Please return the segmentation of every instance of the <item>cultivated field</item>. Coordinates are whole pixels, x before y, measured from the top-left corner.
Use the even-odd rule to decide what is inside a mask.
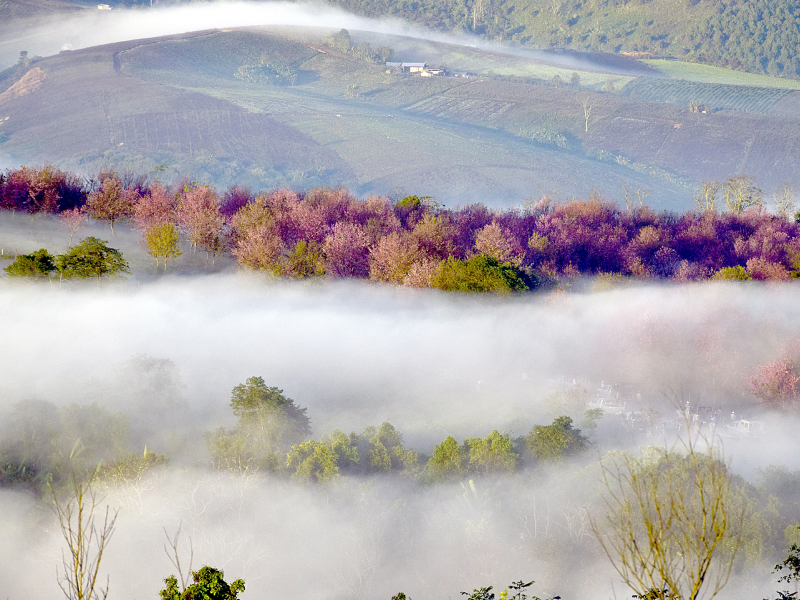
[[[686,106],[691,102],[701,104],[709,110],[737,110],[765,114],[778,102],[786,96],[792,93],[791,89],[772,87],[761,87],[721,84],[717,83],[711,84],[677,80],[659,80],[640,77],[628,83],[625,88],[625,94],[633,98],[654,102],[662,102],[678,104]]]
[[[357,193],[432,195],[449,204],[483,201],[493,205],[514,204],[546,194],[585,197],[592,188],[619,198],[622,188],[646,190],[651,205],[681,210],[691,207],[691,183],[743,173],[754,175],[765,190],[797,178],[797,102],[788,89],[714,84],[650,78],[646,66],[629,58],[600,54],[581,56],[545,52],[516,54],[406,38],[351,32],[352,41],[392,46],[397,60],[412,60],[472,73],[470,79],[387,73],[384,65],[366,62],[321,44],[329,30],[284,28],[206,31],[69,52],[31,63],[45,74],[38,89],[0,104],[3,133],[0,152],[21,162],[35,163],[47,160],[88,173],[104,167],[158,172],[161,178],[176,179],[184,175],[224,186],[242,182],[254,187],[348,185]],[[236,78],[241,66],[276,65],[294,72],[294,85],[269,85]],[[690,99],[722,111],[706,114],[690,113]],[[0,94],[10,88],[27,70],[19,68],[2,82]],[[549,68],[564,71],[561,85],[546,79]],[[620,74],[624,68],[639,77]],[[569,82],[574,69],[579,81]]]
[[[661,73],[669,77],[704,83],[719,83],[723,84],[786,88],[795,90],[800,89],[800,81],[751,73],[718,67],[710,65],[672,60],[656,59],[643,59],[642,62],[652,67]]]

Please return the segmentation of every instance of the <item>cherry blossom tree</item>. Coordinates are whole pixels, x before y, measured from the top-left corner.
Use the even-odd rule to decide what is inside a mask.
[[[284,247],[283,241],[273,223],[266,222],[238,231],[236,244],[232,252],[240,265],[255,269],[267,270],[277,275],[281,274],[279,259],[282,254]]]
[[[141,197],[137,188],[125,189],[119,179],[115,177],[107,177],[100,183],[100,188],[89,194],[84,210],[92,219],[109,221],[113,234],[113,223],[132,215],[134,207]]]
[[[369,257],[370,265],[370,278],[374,280],[400,284],[404,282],[414,264],[424,258],[415,239],[408,235],[394,232],[378,240],[376,245],[372,247]]]
[[[758,367],[754,373],[747,378],[749,391],[763,402],[773,408],[787,408],[796,404],[800,393],[798,385],[800,378],[797,373],[797,369],[793,361],[789,358],[784,357]]]
[[[136,227],[144,234],[154,227],[176,223],[177,196],[159,183],[155,183],[150,188],[148,193],[140,197],[134,208],[133,217]]]
[[[214,190],[208,186],[196,186],[185,191],[180,200],[177,212],[178,223],[182,226],[193,248],[200,248],[206,251],[207,257],[226,251],[228,238],[225,226],[225,220],[220,210],[220,199]]]
[[[23,210],[33,213],[38,212],[56,212],[60,210],[75,208],[84,202],[84,196],[81,179],[73,174],[62,171],[51,165],[47,165],[39,169],[24,167],[14,170],[10,170],[6,176],[0,198],[0,208]]]
[[[485,226],[477,233],[475,241],[475,248],[478,253],[487,255],[496,259],[502,263],[510,263],[518,267],[521,265],[524,254],[519,242],[516,240],[508,229],[501,226],[494,220],[492,223]]]
[[[73,237],[75,232],[88,220],[88,216],[83,211],[78,208],[73,208],[68,210],[61,212],[59,216],[61,223],[66,226],[70,234],[70,240],[69,245],[72,246]]]
[[[427,258],[423,258],[412,265],[408,273],[403,280],[403,285],[408,287],[423,288],[431,287],[436,279],[440,274],[442,269],[443,261]]]
[[[368,258],[369,246],[369,237],[362,227],[352,223],[340,222],[334,225],[332,233],[326,236],[323,246],[323,251],[327,261],[327,272],[336,277],[366,277],[369,272],[369,262]]]
[[[412,231],[412,235],[425,255],[433,259],[445,259],[455,253],[454,239],[455,235],[455,228],[445,216],[427,213],[422,216],[420,221],[416,223]]]

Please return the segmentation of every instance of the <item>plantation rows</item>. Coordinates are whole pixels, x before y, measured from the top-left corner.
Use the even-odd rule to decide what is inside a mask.
[[[406,109],[441,118],[450,118],[467,121],[475,119],[485,120],[502,116],[514,105],[508,102],[474,99],[458,99],[441,96],[435,96],[423,100],[412,105]]]
[[[113,121],[114,141],[118,144],[122,143],[149,151],[161,151],[166,150],[192,155],[200,148],[208,149],[208,140],[218,140],[211,152],[218,154],[235,154],[244,150],[231,145],[244,146],[247,151],[257,151],[256,139],[252,133],[271,123],[267,119],[238,111],[201,110],[188,110],[184,113],[167,113],[147,115],[137,115]]]
[[[691,102],[696,102],[710,110],[720,109],[744,111],[758,113],[765,113],[780,100],[792,92],[792,90],[776,88],[741,86],[722,84],[709,84],[678,80],[662,80],[640,77],[628,83],[624,89],[629,97],[643,100],[687,105]]]

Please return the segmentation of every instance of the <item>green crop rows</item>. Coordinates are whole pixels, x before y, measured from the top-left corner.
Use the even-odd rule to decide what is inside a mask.
[[[654,79],[639,77],[627,84],[624,89],[625,94],[632,98],[653,101],[681,104],[688,106],[690,102],[695,102],[711,110],[737,110],[758,113],[766,113],[776,103],[793,91],[787,89],[719,84],[709,84],[679,80]]]

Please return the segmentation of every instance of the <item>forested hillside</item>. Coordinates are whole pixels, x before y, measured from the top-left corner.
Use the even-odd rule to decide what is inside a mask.
[[[796,51],[800,43],[800,6],[790,0],[535,0],[526,3],[515,0],[430,0],[390,2],[386,0],[330,0],[335,4],[355,13],[373,17],[396,16],[415,23],[440,30],[477,33],[491,40],[538,46],[612,52],[648,53],[658,57],[670,57],[737,68],[753,72],[790,77],[800,77],[800,59]]]

